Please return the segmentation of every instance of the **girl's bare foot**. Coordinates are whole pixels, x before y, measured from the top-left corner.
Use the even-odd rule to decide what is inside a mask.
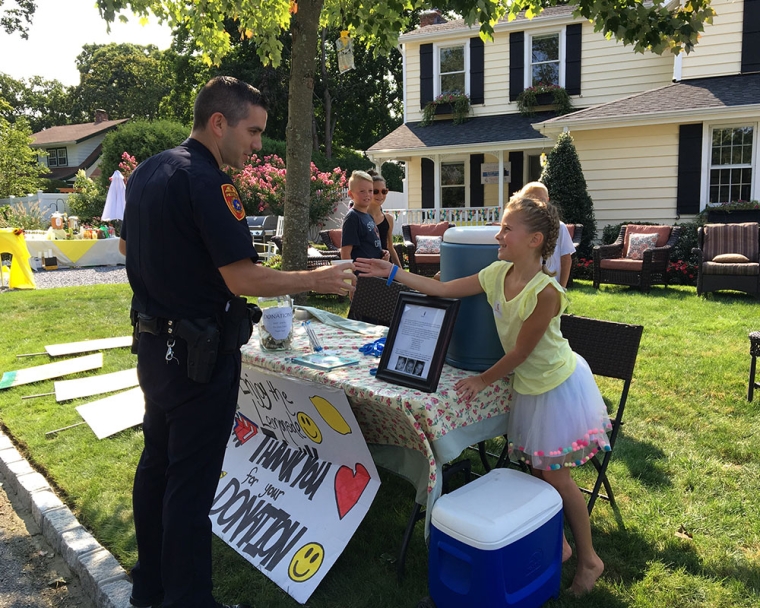
[[[582,565],[579,561],[573,582],[569,590],[573,595],[578,596],[586,594],[593,588],[595,583],[604,571],[604,564],[600,558],[595,555],[593,560],[588,564]]]
[[[568,542],[566,538],[563,537],[562,561],[564,563],[571,558],[572,554],[572,549]]]

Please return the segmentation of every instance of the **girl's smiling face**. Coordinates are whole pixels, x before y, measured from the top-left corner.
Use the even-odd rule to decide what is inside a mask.
[[[529,232],[528,228],[524,222],[520,219],[520,213],[507,210],[503,216],[500,230],[495,237],[500,246],[498,252],[498,259],[512,261],[524,255],[530,249],[530,245],[536,233]]]

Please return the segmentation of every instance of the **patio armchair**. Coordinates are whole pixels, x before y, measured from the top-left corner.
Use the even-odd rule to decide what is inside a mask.
[[[698,228],[698,247],[691,251],[697,258],[698,271],[697,284],[697,295],[720,290],[731,290],[740,291],[760,297],[760,224],[754,222],[731,224],[707,224]]]
[[[681,230],[680,226],[658,225],[641,225],[629,224],[622,226],[615,242],[609,245],[596,246],[593,251],[594,261],[594,287],[598,289],[601,283],[624,285],[637,287],[647,294],[653,284],[668,284],[667,268],[672,250],[680,238]]]
[[[326,246],[329,252],[339,252],[342,244],[342,229],[334,229],[330,230],[319,231],[320,241]]]
[[[312,270],[320,266],[326,266],[331,265],[331,261],[334,260],[340,259],[339,254],[327,252],[317,255],[307,255],[307,270]],[[282,236],[276,236],[271,239],[277,247],[279,254],[282,255],[283,249],[282,240]]]
[[[402,224],[402,230],[404,241],[402,251],[406,254],[410,272],[432,277],[440,270],[440,244],[437,253],[434,248],[424,252],[418,246],[417,237],[442,237],[446,230],[455,225],[447,222],[441,222],[436,224]]]

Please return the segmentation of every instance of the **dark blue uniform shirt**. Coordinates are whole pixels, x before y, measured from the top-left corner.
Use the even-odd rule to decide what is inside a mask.
[[[171,319],[211,317],[223,311],[226,303],[232,296],[217,268],[248,258],[258,259],[245,218],[242,202],[228,175],[221,171],[212,153],[197,140],[188,139],[179,146],[156,155],[139,164],[128,180],[124,221],[120,237],[127,241],[126,270],[134,293],[132,305],[135,310],[149,315]]]

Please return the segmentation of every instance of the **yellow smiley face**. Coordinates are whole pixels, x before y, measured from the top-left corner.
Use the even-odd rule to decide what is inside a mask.
[[[320,444],[322,441],[322,433],[311,417],[302,411],[297,414],[297,420],[304,434],[315,443]]]
[[[322,564],[324,557],[324,549],[319,543],[309,543],[300,548],[293,557],[288,568],[288,576],[295,582],[303,582],[309,579],[318,571]]]

